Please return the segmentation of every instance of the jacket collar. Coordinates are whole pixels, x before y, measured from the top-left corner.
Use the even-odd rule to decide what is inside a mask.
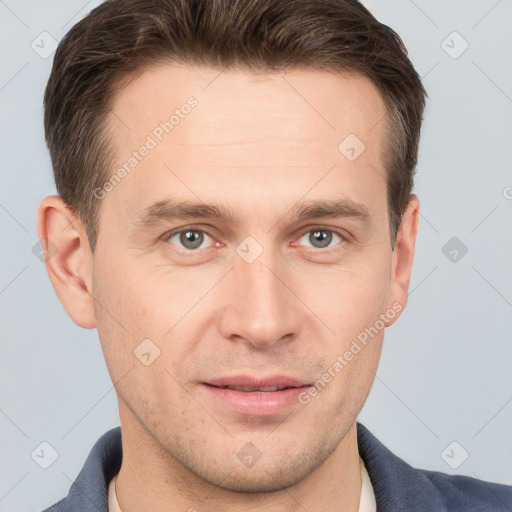
[[[84,465],[70,489],[67,497],[61,502],[44,512],[59,512],[69,508],[59,508],[59,505],[73,504],[80,512],[108,512],[108,485],[110,481],[120,470],[122,458],[122,439],[120,427],[116,427],[103,434],[96,442],[88,456]]]
[[[414,510],[416,512],[448,512],[436,487],[423,471],[414,468],[398,457],[388,449],[361,423],[357,423],[357,434],[359,453],[364,462],[372,484],[379,512],[393,512]]]

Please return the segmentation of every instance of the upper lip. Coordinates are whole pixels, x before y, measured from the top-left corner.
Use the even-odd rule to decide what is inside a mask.
[[[243,375],[238,376],[224,377],[214,379],[210,379],[203,382],[206,384],[217,387],[243,387],[245,392],[246,391],[260,390],[264,388],[277,388],[281,389],[289,387],[300,387],[308,385],[305,381],[283,375],[276,375],[264,377],[255,377]]]

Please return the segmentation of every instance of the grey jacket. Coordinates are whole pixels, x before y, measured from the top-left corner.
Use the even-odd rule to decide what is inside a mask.
[[[454,476],[439,472],[415,469],[392,453],[360,423],[356,423],[359,452],[366,466],[375,494],[378,512],[512,512],[512,486],[497,484],[463,476]],[[107,492],[110,479],[119,471],[122,459],[121,430],[118,426],[104,434],[93,447],[81,471],[71,487],[68,496],[43,512],[108,512]]]

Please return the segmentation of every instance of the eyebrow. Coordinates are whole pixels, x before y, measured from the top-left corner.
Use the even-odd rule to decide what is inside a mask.
[[[196,203],[184,201],[160,200],[139,212],[131,225],[137,229],[148,229],[167,221],[178,219],[218,219],[233,224],[237,222],[237,218],[233,212],[223,205],[217,204]],[[296,210],[293,217],[298,221],[322,218],[354,218],[367,223],[371,216],[368,208],[364,205],[345,198],[334,200],[307,201],[296,204],[290,211]]]

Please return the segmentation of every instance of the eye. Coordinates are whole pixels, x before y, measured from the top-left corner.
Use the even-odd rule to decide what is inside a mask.
[[[165,241],[185,251],[197,252],[202,249],[206,249],[214,240],[207,232],[201,229],[189,228],[183,228],[179,230],[172,232],[165,236]],[[309,246],[315,249],[324,249],[333,247],[343,242],[346,238],[334,230],[323,228],[314,228],[307,231],[302,234],[297,245],[302,245]]]
[[[205,231],[191,228],[186,228],[179,231],[173,232],[166,236],[166,241],[174,245],[178,245],[178,248],[192,251],[203,248],[205,248],[200,246],[208,239],[213,240]]]
[[[299,245],[306,245],[308,241],[314,249],[320,249],[329,248],[332,241],[338,239],[341,243],[345,239],[338,233],[332,230],[320,228],[316,228],[306,232],[300,237],[299,241]]]

